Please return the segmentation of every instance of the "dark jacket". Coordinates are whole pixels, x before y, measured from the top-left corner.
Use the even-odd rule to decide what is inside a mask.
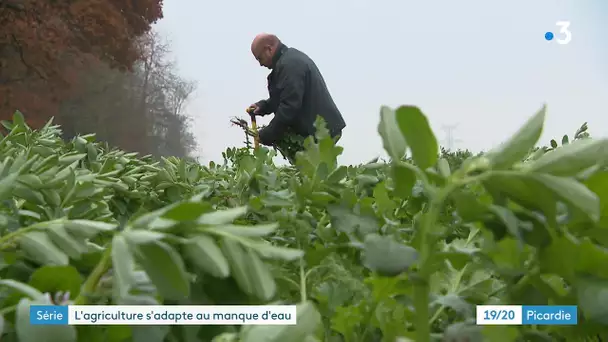
[[[261,115],[275,114],[269,125],[259,132],[260,142],[266,145],[271,145],[280,140],[284,132],[288,130],[305,137],[315,134],[314,122],[317,116],[323,117],[332,136],[341,135],[341,131],[346,125],[342,116],[331,96],[324,80],[319,70],[315,64],[307,55],[300,51],[281,44],[274,57],[272,71],[268,77],[268,83],[269,99],[257,102]]]

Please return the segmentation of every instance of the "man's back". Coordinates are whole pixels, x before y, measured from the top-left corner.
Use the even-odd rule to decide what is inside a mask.
[[[289,94],[283,94],[286,80],[296,82],[295,92],[301,92],[301,102],[291,128],[299,134],[305,136],[314,134],[314,123],[317,116],[323,117],[332,135],[339,135],[346,124],[340,112],[330,94],[324,79],[314,61],[304,53],[294,48],[283,46],[279,52],[278,58],[272,72],[268,77],[269,95],[277,94],[284,98],[289,97]]]

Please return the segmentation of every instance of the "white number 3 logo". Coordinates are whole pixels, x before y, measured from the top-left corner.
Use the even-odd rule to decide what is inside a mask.
[[[557,42],[558,43],[563,45],[567,44],[571,41],[572,37],[572,35],[568,28],[569,28],[570,24],[570,22],[566,21],[560,21],[555,24],[559,27],[560,27],[560,33],[564,35],[564,37],[556,40]]]

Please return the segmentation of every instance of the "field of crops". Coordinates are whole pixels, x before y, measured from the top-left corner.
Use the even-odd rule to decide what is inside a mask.
[[[397,109],[381,108],[378,129],[391,162],[342,167],[335,160],[341,152],[318,121],[318,139],[306,141],[306,150],[298,155],[295,169],[273,165],[273,150],[228,149],[223,162],[205,166],[189,161],[172,158],[158,160],[108,148],[89,135],[63,142],[57,125],[31,131],[18,112],[0,140],[0,249],[0,303],[2,342],[240,341],[245,342],[373,342],[437,341],[458,342],[568,341],[605,340],[608,335],[608,222],[608,140],[587,137],[584,125],[573,138],[547,148],[535,148],[543,128],[545,108],[531,117],[513,137],[492,151],[465,160],[462,154],[442,152],[424,114],[416,107],[403,106]],[[102,304],[262,304],[279,302],[298,305],[298,326],[202,326],[30,326],[28,305],[45,303]],[[578,326],[474,326],[475,304],[578,304]]]

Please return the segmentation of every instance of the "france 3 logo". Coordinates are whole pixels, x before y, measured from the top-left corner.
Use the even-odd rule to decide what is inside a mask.
[[[559,30],[558,37],[553,32],[549,31],[545,33],[545,40],[550,41],[555,40],[558,44],[565,45],[569,43],[572,39],[572,34],[570,30],[570,21],[559,21],[555,23]]]

